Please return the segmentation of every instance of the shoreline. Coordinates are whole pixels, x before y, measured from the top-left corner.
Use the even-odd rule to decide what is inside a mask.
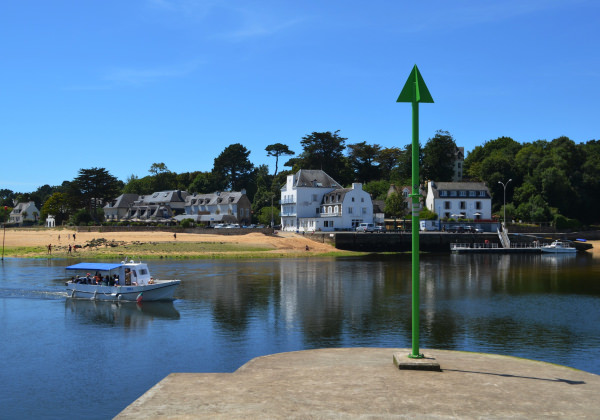
[[[154,259],[168,258],[181,259],[246,258],[291,258],[313,256],[335,256],[362,255],[363,253],[351,252],[339,250],[328,244],[313,241],[301,235],[287,232],[281,232],[271,235],[256,232],[240,235],[232,235],[181,233],[174,234],[170,232],[161,231],[143,232],[78,232],[74,229],[64,228],[8,228],[3,235],[4,258],[23,258],[120,259],[127,257]]]
[[[367,255],[371,252],[363,252],[340,250],[327,243],[312,241],[310,237],[290,232],[279,232],[268,234],[257,232],[235,235],[225,235],[210,233],[176,233],[165,231],[85,232],[67,228],[40,228],[8,228],[3,235],[4,258],[13,258],[116,259],[132,258],[159,259],[167,258],[176,259],[225,259],[288,258],[311,257],[354,256]],[[593,247],[588,253],[595,257],[600,257],[600,240],[589,240]],[[70,244],[72,253],[67,252]],[[50,253],[47,245],[51,245]]]

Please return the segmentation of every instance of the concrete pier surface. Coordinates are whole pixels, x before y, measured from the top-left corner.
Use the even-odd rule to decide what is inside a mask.
[[[157,418],[190,419],[204,418],[219,419],[286,419],[290,418],[331,419],[345,418],[474,419],[526,419],[541,418],[600,419],[600,376],[567,367],[530,360],[498,355],[442,350],[421,350],[426,356],[435,358],[441,367],[441,372],[398,369],[393,362],[393,354],[400,352],[409,355],[410,349],[370,348],[337,348],[312,350],[276,354],[253,359],[233,373],[173,373],[153,387],[119,414],[116,419],[146,419]]]

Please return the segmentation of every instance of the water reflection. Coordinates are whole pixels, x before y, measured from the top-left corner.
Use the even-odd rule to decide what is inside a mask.
[[[65,299],[65,309],[67,314],[71,315],[73,320],[83,324],[107,325],[112,326],[119,326],[126,329],[146,329],[156,319],[180,319],[180,314],[174,307],[173,302],[147,302],[139,304],[135,303],[121,303],[71,299]]]

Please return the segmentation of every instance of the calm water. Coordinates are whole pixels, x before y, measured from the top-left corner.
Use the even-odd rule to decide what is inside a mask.
[[[30,260],[6,259],[0,268],[0,418],[111,418],[171,372],[232,372],[254,357],[280,352],[327,347],[411,347],[411,271],[410,255],[389,257],[236,261],[151,261],[154,276],[160,278],[182,278],[175,303],[116,304],[66,300],[64,285],[66,260]],[[527,255],[429,255],[421,257],[421,348],[457,349],[513,355],[562,364],[600,374],[600,261],[588,255],[569,256]]]

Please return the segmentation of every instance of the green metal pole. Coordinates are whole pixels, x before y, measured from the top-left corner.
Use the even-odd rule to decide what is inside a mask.
[[[420,227],[419,218],[420,195],[419,188],[419,102],[413,102],[412,105],[412,206],[412,353],[408,356],[411,358],[423,358],[424,356],[419,353],[420,310],[420,269],[419,252],[420,248],[419,239],[419,231]]]
[[[420,295],[420,273],[419,250],[419,230],[420,226],[419,219],[420,202],[419,179],[419,102],[428,103],[433,103],[433,99],[422,78],[416,65],[415,65],[396,102],[412,102],[412,193],[410,194],[412,205],[412,351],[408,358],[422,358],[425,356],[419,353],[419,319],[420,311],[419,307]]]

